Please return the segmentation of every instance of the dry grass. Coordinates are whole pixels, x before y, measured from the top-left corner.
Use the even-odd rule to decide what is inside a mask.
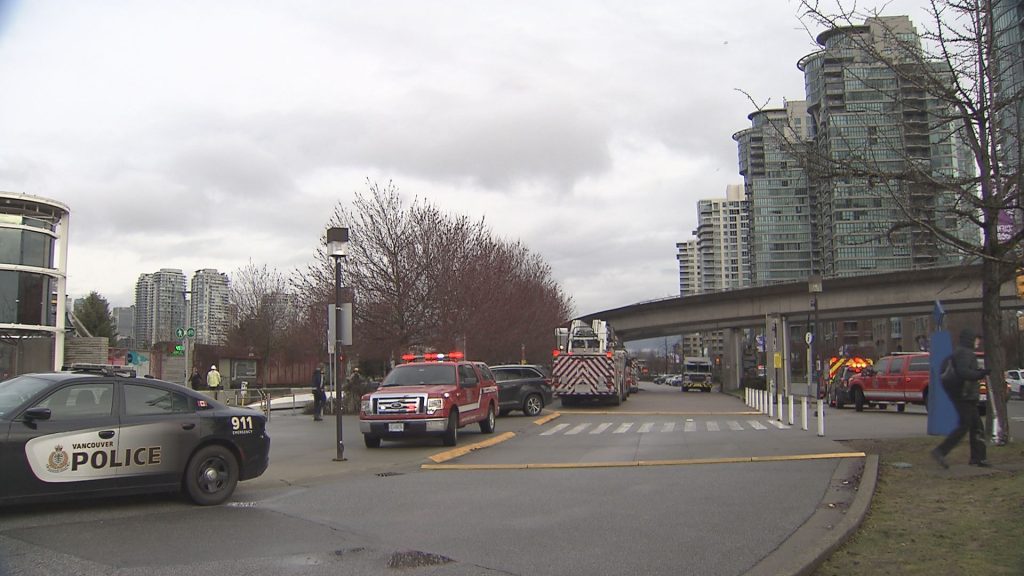
[[[857,533],[815,572],[816,576],[879,575],[972,576],[1019,576],[1024,574],[1024,443],[1018,442],[1002,447],[989,447],[988,454],[994,468],[983,469],[967,465],[968,451],[966,439],[949,455],[950,469],[944,470],[931,460],[928,452],[942,440],[936,437],[906,439],[850,441],[851,448],[880,455],[879,480],[868,516]]]

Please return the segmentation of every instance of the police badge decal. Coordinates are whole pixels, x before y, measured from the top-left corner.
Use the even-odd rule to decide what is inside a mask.
[[[47,463],[47,471],[54,473],[58,473],[66,471],[70,465],[70,459],[68,453],[63,450],[63,446],[58,444],[54,447],[54,451],[49,456]]]

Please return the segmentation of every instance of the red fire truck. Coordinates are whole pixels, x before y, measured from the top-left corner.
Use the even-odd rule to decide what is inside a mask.
[[[630,389],[627,380],[627,356],[625,348],[621,346],[607,322],[596,320],[589,324],[581,320],[573,320],[569,327],[556,328],[556,338],[558,346],[554,353],[552,374],[553,378],[552,389],[563,405],[571,405],[587,399],[604,400],[618,406],[629,397]]]

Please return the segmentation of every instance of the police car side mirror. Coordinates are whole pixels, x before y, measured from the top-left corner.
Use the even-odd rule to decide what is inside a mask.
[[[51,417],[51,409],[43,407],[34,407],[25,411],[24,415],[24,419],[29,422],[37,420],[49,420]]]

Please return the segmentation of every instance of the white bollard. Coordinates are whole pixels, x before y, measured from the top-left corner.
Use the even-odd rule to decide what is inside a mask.
[[[794,423],[794,399],[792,395],[790,395],[788,404],[789,412],[788,423],[791,427]]]
[[[768,412],[767,412],[769,419],[774,418],[774,410],[775,406],[774,404],[774,400],[770,392],[766,392],[766,400],[768,407]]]
[[[783,396],[781,393],[777,395],[777,420],[781,422],[783,419],[783,409],[784,403]]]
[[[824,420],[823,399],[819,399],[817,404],[818,418],[818,437],[824,437],[825,433]]]
[[[806,395],[802,400],[802,430],[808,430],[808,403]]]

